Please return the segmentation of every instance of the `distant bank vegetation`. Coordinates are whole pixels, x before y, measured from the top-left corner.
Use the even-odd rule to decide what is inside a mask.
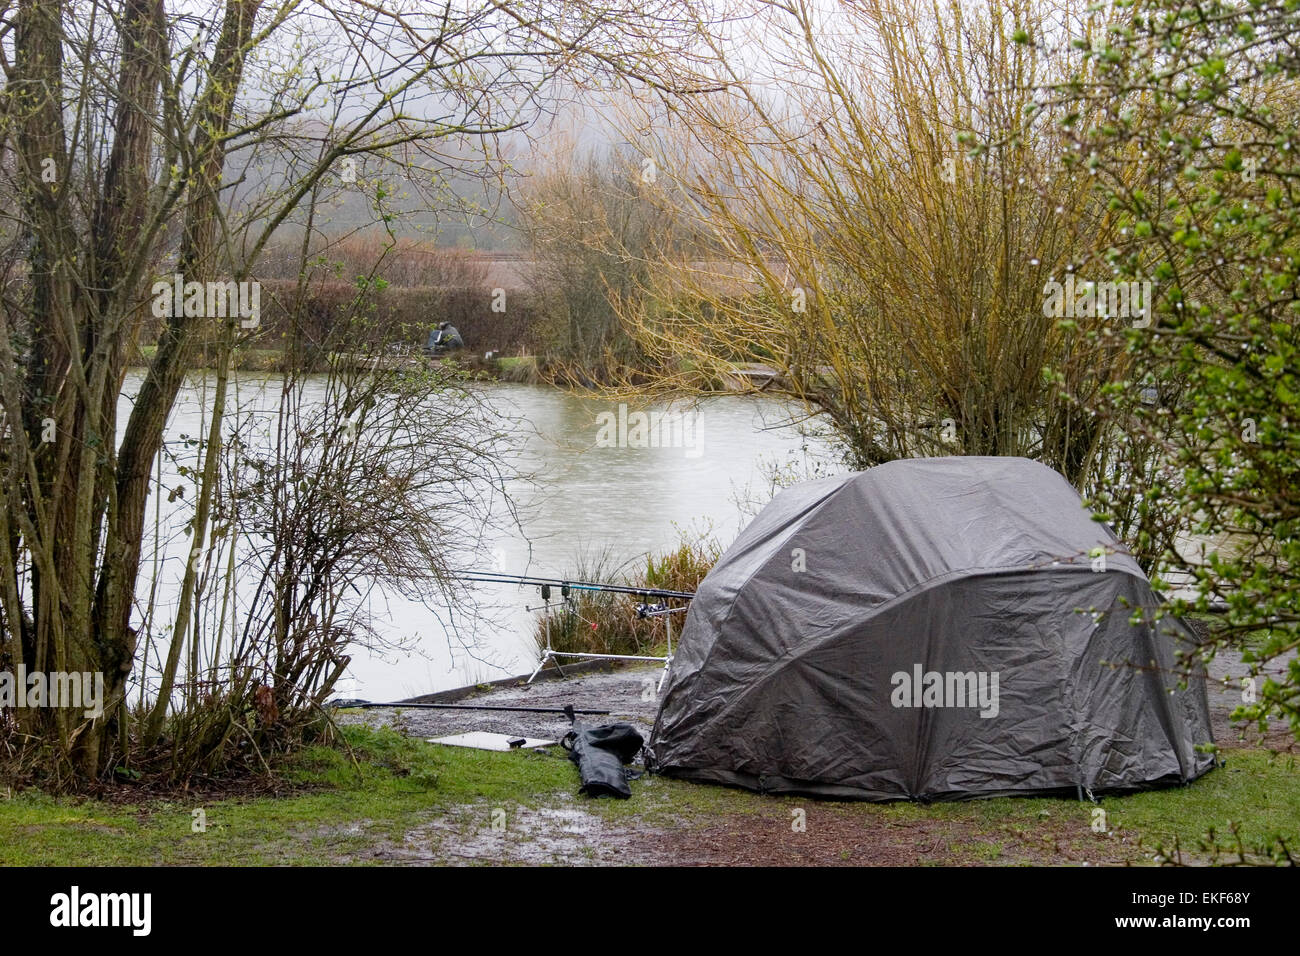
[[[659,368],[635,347],[615,308],[634,288],[630,278],[617,290],[607,281],[617,274],[620,254],[604,247],[565,241],[540,239],[529,251],[516,253],[483,252],[438,246],[433,240],[356,235],[324,245],[304,260],[301,249],[288,242],[268,247],[255,273],[261,285],[261,322],[242,343],[236,365],[246,370],[320,371],[337,354],[385,358],[419,354],[431,329],[444,320],[456,327],[467,345],[459,363],[510,380],[603,385],[628,378],[645,383],[681,370]],[[145,329],[144,342],[155,340],[154,330]]]

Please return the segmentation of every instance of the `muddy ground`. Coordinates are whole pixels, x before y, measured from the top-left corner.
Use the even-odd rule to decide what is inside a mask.
[[[483,710],[425,710],[413,708],[379,708],[367,712],[371,722],[390,723],[408,735],[428,738],[474,731],[483,731],[559,741],[571,726],[561,709],[570,704],[577,710],[606,710],[608,715],[582,715],[577,719],[595,725],[622,720],[634,724],[648,740],[658,704],[656,686],[662,669],[631,667],[604,672],[578,673],[567,667],[568,679],[540,679],[529,685],[523,678],[466,695],[463,691],[422,696],[412,702],[450,703],[454,706],[493,705],[516,707],[555,708],[553,713],[541,714]]]
[[[1098,838],[1082,848],[1077,847],[1078,828],[1064,818],[1053,827],[1048,820],[1032,829],[994,833],[972,822],[948,819],[889,820],[853,813],[843,804],[805,800],[774,800],[755,813],[721,813],[704,823],[698,817],[679,827],[633,825],[612,821],[592,811],[584,798],[562,795],[557,806],[517,809],[506,827],[494,829],[487,820],[492,808],[466,805],[408,831],[400,843],[390,843],[374,851],[371,861],[392,865],[644,865],[711,866],[881,866],[1012,864],[1126,864],[1142,858],[1144,851],[1128,838]],[[801,831],[791,829],[792,808],[803,814]],[[647,799],[645,787],[633,799]]]
[[[1141,853],[1124,838],[1094,840],[1079,849],[1076,823],[1046,820],[1029,832],[999,832],[992,841],[988,830],[971,820],[875,817],[851,812],[845,804],[812,800],[798,801],[807,829],[791,836],[791,800],[767,800],[755,812],[715,814],[668,826],[615,822],[589,810],[586,798],[558,793],[551,807],[519,808],[504,831],[483,824],[491,808],[467,805],[407,833],[401,843],[391,843],[376,852],[377,861],[399,864],[441,863],[755,865],[958,865],[978,863],[1114,864],[1133,861]],[[528,684],[521,680],[418,698],[429,702],[558,708],[556,712],[539,714],[481,710],[372,709],[348,714],[345,719],[392,725],[404,733],[421,739],[476,730],[559,740],[570,726],[558,707],[610,711],[580,718],[593,723],[629,721],[649,739],[658,702],[656,687],[661,671],[654,667],[623,667],[607,671],[574,673]],[[1283,723],[1272,724],[1263,736],[1255,728],[1232,724],[1229,716],[1240,703],[1243,668],[1238,655],[1222,654],[1211,664],[1207,689],[1215,739],[1223,748],[1254,747],[1293,751],[1296,745]],[[656,778],[644,779],[634,799],[653,800]]]

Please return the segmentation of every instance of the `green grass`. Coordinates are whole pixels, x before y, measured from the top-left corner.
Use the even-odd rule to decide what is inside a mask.
[[[1281,834],[1291,847],[1300,847],[1300,771],[1294,755],[1274,755],[1258,750],[1226,750],[1226,764],[1191,786],[1167,791],[1154,791],[1102,802],[1112,827],[1139,832],[1147,843],[1171,847],[1176,837],[1184,849],[1194,849],[1198,838],[1212,829],[1224,838],[1231,823],[1239,823],[1242,839],[1247,848],[1262,848]]]
[[[533,356],[503,356],[495,359],[502,381],[528,384],[540,382],[540,372],[537,358]]]
[[[1285,838],[1290,846],[1300,846],[1300,770],[1294,756],[1277,756],[1261,750],[1226,750],[1227,764],[1187,786],[1102,798],[1097,804],[1062,798],[1007,798],[936,804],[894,803],[879,809],[905,822],[925,817],[971,824],[986,834],[1048,835],[1067,848],[1082,852],[1089,842],[1101,838],[1093,830],[1095,806],[1105,810],[1106,837],[1126,840],[1129,847],[1141,846],[1147,858],[1158,849],[1172,850],[1174,843],[1198,857],[1198,842],[1213,830],[1221,842],[1235,822],[1247,849],[1262,853],[1277,835]]]
[[[345,731],[360,760],[359,771],[342,751],[320,747],[305,750],[280,771],[286,780],[312,789],[289,796],[185,802],[148,801],[136,807],[24,792],[0,800],[0,865],[196,864],[332,864],[369,862],[380,848],[401,845],[404,835],[437,821],[459,820],[461,830],[481,825],[493,809],[574,807],[577,773],[561,752],[521,751],[502,753],[440,747],[404,737],[392,730],[351,726]],[[1040,842],[1080,853],[1105,838],[1137,861],[1177,839],[1185,851],[1195,851],[1198,839],[1213,828],[1223,838],[1230,823],[1238,823],[1247,847],[1263,847],[1279,835],[1300,846],[1300,771],[1293,757],[1275,757],[1263,751],[1228,751],[1228,764],[1187,787],[1103,799],[1109,833],[1100,836],[1091,830],[1094,805],[1066,799],[1008,798],[928,805],[912,804],[817,803],[806,798],[775,797],[657,777],[634,780],[632,801],[581,801],[582,809],[622,828],[689,830],[710,825],[725,817],[785,817],[794,806],[815,807],[866,825],[900,825],[931,820],[954,833],[957,860],[990,863],[1015,862],[1015,847]],[[192,832],[193,810],[205,812],[206,832]]]
[[[317,747],[302,752],[282,773],[287,780],[317,788],[294,796],[176,803],[152,802],[138,808],[24,792],[0,801],[0,865],[199,864],[327,864],[356,855],[370,844],[394,839],[441,807],[481,801],[511,805],[528,804],[568,787],[573,771],[566,759],[529,752],[499,754],[434,746],[403,737],[393,731],[352,727],[346,733],[361,759],[359,773],[342,751]],[[194,809],[205,811],[206,832],[192,832]]]

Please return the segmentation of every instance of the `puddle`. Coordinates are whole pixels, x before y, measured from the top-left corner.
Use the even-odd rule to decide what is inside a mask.
[[[656,834],[612,824],[578,806],[539,808],[507,808],[473,805],[457,807],[438,818],[408,831],[400,845],[389,848],[385,855],[394,862],[454,864],[573,865],[631,865],[664,862],[656,851]]]

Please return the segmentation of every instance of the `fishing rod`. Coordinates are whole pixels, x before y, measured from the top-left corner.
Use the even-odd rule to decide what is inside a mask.
[[[462,581],[539,587],[542,594],[545,626],[545,650],[527,683],[532,682],[549,661],[559,665],[560,658],[571,658],[599,660],[663,661],[664,669],[658,686],[661,690],[671,664],[673,640],[672,614],[686,611],[685,607],[670,608],[667,602],[673,599],[690,602],[696,595],[692,592],[688,592],[624,585],[601,584],[556,578],[508,574],[503,572],[467,571],[451,576]],[[624,594],[636,596],[644,602],[637,606],[637,615],[641,618],[664,617],[667,640],[667,652],[663,657],[641,655],[607,654],[554,650],[551,640],[551,590],[558,586],[566,603],[572,590]],[[652,599],[660,603],[647,603]]]
[[[511,584],[540,587],[546,590],[553,587],[561,587],[561,593],[567,596],[569,590],[576,590],[617,593],[648,597],[690,600],[695,597],[695,593],[626,585],[602,584],[561,579],[480,571],[470,571],[452,575],[457,580],[484,583]]]
[[[466,710],[483,710],[528,713],[567,713],[567,707],[538,707],[474,704],[405,702],[376,703],[356,701],[345,701],[332,705],[343,708],[380,708],[413,709]],[[573,710],[571,713],[585,715],[610,715],[610,710],[588,709],[584,710]]]

